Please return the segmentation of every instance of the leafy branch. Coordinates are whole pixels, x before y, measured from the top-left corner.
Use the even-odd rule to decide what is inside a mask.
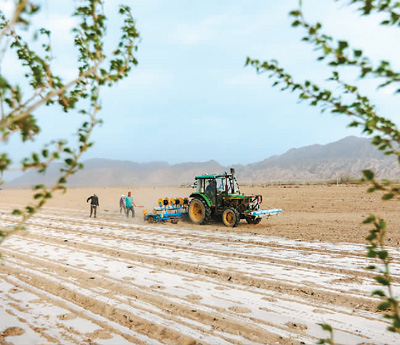
[[[351,0],[349,4],[362,4],[358,9],[363,15],[369,15],[375,12],[380,12],[384,13],[389,16],[381,22],[381,25],[395,25],[400,26],[400,3],[396,0],[397,1],[389,0]]]
[[[248,57],[245,64],[254,67],[258,74],[268,73],[269,77],[274,79],[273,86],[280,86],[282,91],[289,91],[297,93],[300,101],[308,101],[310,106],[319,106],[322,112],[328,110],[332,113],[343,114],[353,119],[349,127],[362,127],[364,133],[372,137],[372,143],[386,155],[395,155],[400,164],[400,133],[395,123],[385,117],[378,114],[369,97],[362,94],[357,86],[348,83],[343,80],[340,73],[344,67],[352,67],[358,69],[359,81],[367,77],[380,79],[379,89],[400,82],[400,73],[394,70],[389,61],[380,61],[375,67],[369,58],[365,56],[362,50],[352,48],[346,40],[335,40],[330,36],[323,33],[321,23],[311,24],[306,21],[302,8],[302,0],[299,0],[299,8],[289,13],[294,19],[291,26],[301,28],[306,32],[302,39],[314,46],[315,50],[321,53],[316,61],[328,61],[327,66],[332,70],[330,76],[327,80],[330,86],[333,82],[334,88],[330,89],[321,86],[308,80],[298,82],[278,64],[277,60],[262,61]],[[381,290],[375,290],[372,294],[383,299],[377,309],[387,311],[383,316],[391,321],[391,325],[387,330],[400,333],[399,302],[394,295],[389,268],[390,264],[390,257],[384,242],[386,231],[386,224],[384,220],[371,214],[363,224],[373,224],[374,228],[369,233],[366,239],[369,243],[367,256],[381,261],[382,268],[372,265],[367,268],[377,272],[376,281],[387,289],[386,293]],[[380,25],[395,25],[400,26],[400,2],[388,0],[351,0],[349,4],[362,4],[358,9],[364,16],[379,12],[387,13],[388,17]],[[400,188],[389,181],[378,181],[371,170],[363,170],[364,179],[372,184],[366,191],[370,193],[377,191],[383,192],[382,200],[400,199]],[[330,337],[320,340],[319,344],[334,344],[332,326],[325,324],[321,324],[322,329],[329,332]],[[400,87],[395,93],[400,93]]]
[[[28,0],[16,0],[16,6],[10,19],[0,12],[0,33],[1,59],[7,51],[14,52],[21,65],[27,71],[24,75],[28,82],[30,88],[24,88],[17,83],[13,83],[0,73],[0,90],[1,116],[0,123],[1,141],[6,143],[13,134],[20,134],[23,142],[28,140],[33,141],[40,131],[37,112],[42,106],[59,105],[64,112],[74,110],[86,118],[77,131],[78,148],[72,149],[64,140],[54,140],[40,151],[24,159],[21,164],[21,170],[36,169],[43,174],[52,162],[62,160],[64,164],[57,182],[51,187],[40,185],[34,186],[33,202],[22,209],[15,209],[12,213],[21,218],[13,229],[0,229],[0,243],[13,233],[26,229],[26,223],[30,217],[40,210],[56,191],[65,191],[68,177],[84,167],[79,158],[94,144],[89,140],[94,129],[101,121],[97,118],[101,109],[100,100],[102,87],[112,87],[118,81],[128,76],[133,66],[139,64],[134,55],[137,50],[137,42],[140,37],[129,7],[121,5],[119,13],[123,18],[122,33],[117,45],[108,58],[104,50],[104,41],[106,34],[106,17],[103,11],[104,0],[83,0],[73,15],[80,20],[74,31],[74,44],[78,51],[78,77],[64,83],[62,78],[52,72],[51,61],[51,31],[42,28],[37,33],[37,37],[46,37],[49,41],[43,44],[41,52],[33,50],[17,31],[30,27],[36,13],[40,10],[39,6]],[[0,153],[0,173],[6,171],[13,162],[7,153]],[[54,149],[48,148],[55,145]]]
[[[380,78],[385,79],[378,87],[384,87],[394,83],[400,82],[400,73],[393,70],[389,61],[382,60],[375,67],[369,58],[365,56],[363,50],[356,48],[351,48],[350,44],[345,40],[338,40],[334,41],[332,37],[322,32],[322,24],[318,22],[314,24],[310,24],[305,18],[302,9],[302,1],[299,1],[299,9],[289,12],[294,19],[292,23],[292,27],[302,27],[306,33],[302,40],[313,45],[315,50],[323,53],[317,58],[318,62],[329,58],[328,66],[334,67],[345,66],[351,66],[359,69],[359,78],[363,79],[367,77]],[[372,13],[373,9],[377,9],[377,5],[373,5],[378,1],[365,0],[353,0],[352,3],[360,2],[364,3],[364,15]],[[382,9],[381,12],[385,10],[389,11],[389,7],[393,9],[400,8],[400,2],[389,6],[391,1],[386,0],[384,1],[379,1],[379,5]],[[395,23],[400,20],[396,16]],[[400,92],[399,88],[396,92]]]
[[[321,339],[316,343],[321,345],[324,344],[335,345],[335,343],[333,337],[333,331],[332,327],[328,324],[319,324],[323,330],[329,332],[329,334],[328,338],[322,339]]]
[[[391,320],[392,325],[388,327],[388,331],[400,333],[400,319],[399,304],[393,291],[392,280],[390,273],[390,257],[388,252],[385,248],[384,240],[386,232],[386,222],[382,219],[371,214],[363,223],[366,224],[372,224],[374,227],[366,238],[369,243],[367,256],[370,258],[375,258],[381,261],[383,268],[373,265],[368,266],[367,269],[379,273],[374,279],[381,285],[387,289],[387,293],[379,289],[372,292],[372,295],[380,297],[382,301],[378,306],[378,310],[385,311],[384,318]]]

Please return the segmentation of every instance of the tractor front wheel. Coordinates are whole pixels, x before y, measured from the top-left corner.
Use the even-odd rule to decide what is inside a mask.
[[[190,201],[188,211],[189,217],[194,224],[199,224],[203,225],[208,223],[210,219],[211,215],[211,210],[204,200],[197,198],[195,198]]]
[[[225,209],[222,215],[222,219],[225,226],[232,227],[236,227],[238,224],[240,220],[240,215],[238,211],[236,209],[232,208],[228,208],[226,209]]]

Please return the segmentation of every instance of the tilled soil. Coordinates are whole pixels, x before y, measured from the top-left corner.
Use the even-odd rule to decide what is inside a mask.
[[[121,189],[102,189],[98,192],[101,207],[97,219],[89,218],[87,200],[90,190],[70,190],[65,197],[58,197],[28,222],[28,231],[13,236],[0,247],[3,258],[0,264],[0,344],[313,344],[320,338],[329,336],[317,324],[328,323],[333,327],[336,344],[399,344],[400,337],[385,330],[388,324],[377,310],[379,299],[371,296],[371,292],[379,287],[373,280],[373,274],[364,269],[372,262],[366,256],[364,239],[369,228],[360,224],[371,212],[384,217],[388,223],[387,241],[392,259],[391,269],[395,290],[399,296],[400,258],[400,234],[397,213],[399,202],[381,202],[379,194],[365,194],[365,186],[271,186],[243,188],[243,192],[263,194],[263,208],[283,208],[283,214],[265,219],[258,225],[249,225],[242,221],[237,228],[226,228],[217,221],[201,227],[182,220],[177,224],[150,224],[143,221],[140,208],[136,208],[137,218],[127,220],[117,209]],[[187,196],[192,190],[183,188],[142,188],[132,190],[136,204],[151,208],[160,196]],[[28,191],[5,191],[0,191],[0,220],[2,227],[12,226],[19,219],[10,215],[10,210],[19,205]]]

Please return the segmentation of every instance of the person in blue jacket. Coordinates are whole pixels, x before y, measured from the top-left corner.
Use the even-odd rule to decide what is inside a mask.
[[[132,214],[132,218],[135,217],[135,212],[134,207],[136,207],[136,205],[133,201],[133,197],[131,196],[131,192],[128,192],[128,196],[126,198],[125,196],[126,214],[128,219],[129,217],[129,212],[130,210]]]

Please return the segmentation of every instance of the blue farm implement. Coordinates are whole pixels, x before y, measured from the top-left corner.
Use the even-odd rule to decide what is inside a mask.
[[[149,214],[147,210],[143,211],[144,216],[144,220],[153,223],[159,223],[170,222],[174,224],[178,223],[179,219],[181,219],[187,216],[188,203],[189,203],[188,199],[179,198],[173,199],[175,198],[167,199],[169,198],[161,199],[161,197],[158,201],[158,207],[153,207],[153,213]]]

